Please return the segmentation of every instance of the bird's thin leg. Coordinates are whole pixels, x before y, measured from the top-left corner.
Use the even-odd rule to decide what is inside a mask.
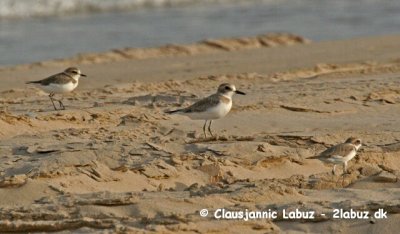
[[[49,97],[52,103],[55,110],[57,110],[56,106],[55,106],[53,98],[54,94],[55,93],[51,93],[50,92]]]
[[[207,120],[206,120],[203,127],[203,132],[205,136],[206,139],[207,137],[206,132],[205,128],[206,129]]]
[[[213,137],[213,135],[211,129],[212,120],[210,120],[208,128],[208,130],[212,137]]]
[[[343,174],[347,174],[347,162],[345,162],[343,166]]]
[[[59,103],[61,109],[64,110],[65,110],[65,106],[63,104],[61,100],[57,100]]]
[[[336,165],[335,163],[332,170],[332,174],[335,175],[335,171]]]
[[[58,102],[59,104],[59,106],[61,110],[65,110],[65,107],[63,103],[62,104],[62,99],[58,99],[54,98],[54,94],[55,95],[53,92],[52,97],[53,100]],[[54,106],[54,103],[53,104]]]

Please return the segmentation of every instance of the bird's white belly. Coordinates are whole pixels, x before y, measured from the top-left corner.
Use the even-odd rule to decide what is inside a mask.
[[[353,158],[355,157],[356,153],[356,152],[354,149],[353,151],[344,157],[342,156],[333,156],[325,160],[326,162],[335,164],[339,164],[344,163],[349,161]]]
[[[186,115],[190,118],[194,120],[212,120],[221,118],[228,114],[232,106],[232,102],[226,103],[222,103],[222,102],[217,105],[208,109],[207,110],[202,112],[186,113]]]
[[[72,82],[68,82],[70,83],[62,84],[50,84],[46,86],[39,86],[41,89],[48,93],[65,93],[73,91],[77,86],[78,84],[78,82],[74,83]]]
[[[344,161],[347,162],[354,158],[355,157],[357,152],[355,151],[357,150],[353,150],[352,152],[345,157],[344,156]]]

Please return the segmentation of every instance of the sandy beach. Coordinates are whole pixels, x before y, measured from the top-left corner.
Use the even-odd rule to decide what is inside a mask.
[[[241,38],[208,40],[188,45],[169,45],[157,48],[124,48],[102,53],[80,54],[75,57],[0,68],[0,232],[12,231],[21,232],[70,231],[80,232],[173,233],[396,233],[400,228],[400,79],[400,35],[392,35],[318,42],[292,34],[268,34]],[[166,115],[164,111],[188,106],[203,97],[215,92],[219,84],[229,82],[248,94],[234,96],[232,110],[224,119],[212,122],[215,137],[203,139],[202,122],[177,115]],[[60,72],[70,66],[78,66],[88,77],[81,79],[78,89],[63,98],[67,110],[55,112],[46,93],[24,83]],[[331,175],[332,167],[317,160],[306,159],[351,136],[360,137],[364,144],[354,159],[349,162],[349,175]],[[241,220],[217,219],[213,213],[218,209],[233,211],[277,211],[277,218]],[[334,218],[335,209],[375,212],[381,209],[387,212],[387,219],[352,219]],[[315,219],[286,219],[281,212],[315,210]],[[203,209],[210,211],[207,217],[200,217],[199,212]]]

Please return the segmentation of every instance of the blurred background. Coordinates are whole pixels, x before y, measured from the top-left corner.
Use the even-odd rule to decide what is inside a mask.
[[[131,47],[152,47],[167,44],[187,44],[205,39],[244,36],[251,36],[273,32],[290,32],[317,41],[400,33],[400,0],[234,0],[34,0],[0,0],[0,66],[11,65],[72,56],[80,53],[105,51],[116,48]]]

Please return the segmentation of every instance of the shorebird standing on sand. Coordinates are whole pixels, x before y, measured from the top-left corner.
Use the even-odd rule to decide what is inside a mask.
[[[347,162],[349,161],[356,156],[357,151],[361,146],[361,140],[357,138],[351,137],[350,137],[343,143],[338,144],[327,149],[317,156],[311,157],[307,159],[318,159],[323,162],[326,163],[334,164],[332,172],[335,176],[335,168],[337,164],[343,164],[343,174],[346,174],[347,170]]]
[[[74,67],[69,67],[64,71],[60,73],[56,74],[44,79],[36,81],[30,81],[26,84],[36,84],[38,88],[39,88],[48,93],[49,93],[49,97],[52,102],[54,109],[57,110],[56,105],[55,107],[54,101],[58,101],[61,109],[64,110],[66,109],[61,100],[54,99],[53,96],[58,93],[62,94],[63,93],[67,93],[73,91],[78,85],[80,76],[86,77],[86,75],[82,74],[78,68]]]
[[[211,121],[209,123],[208,130],[212,137],[211,126],[212,120],[219,119],[225,116],[231,110],[232,104],[232,97],[235,93],[245,95],[245,93],[240,91],[236,89],[234,85],[227,83],[222,83],[218,88],[216,93],[205,98],[200,100],[192,105],[186,108],[170,111],[165,112],[171,114],[175,113],[187,116],[191,119],[196,120],[205,120],[203,131],[206,138],[207,136],[206,131],[206,127],[207,121]]]

